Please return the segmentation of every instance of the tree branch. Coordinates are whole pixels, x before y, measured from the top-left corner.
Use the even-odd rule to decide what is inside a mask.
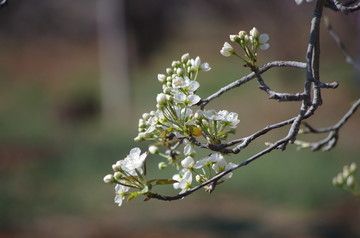
[[[235,81],[222,88],[218,91],[205,99],[201,100],[198,104],[202,109],[211,101],[220,96],[224,93],[230,90],[240,86],[248,82],[256,77],[255,73],[253,72],[243,77],[242,78]],[[306,64],[301,62],[291,61],[274,61],[266,64],[259,68],[259,73],[263,73],[270,69],[270,68],[277,67],[293,67],[297,68],[304,69],[306,68]]]
[[[351,57],[346,48],[344,44],[340,38],[333,29],[333,28],[328,18],[326,17],[325,16],[324,21],[326,28],[331,36],[334,40],[337,45],[341,50],[345,56],[345,58],[346,62],[350,64],[355,68],[360,71],[360,65],[356,63],[354,59]]]
[[[356,11],[360,9],[360,4],[359,0],[350,0],[346,1],[343,3],[341,3],[337,0],[328,0],[325,5],[326,7],[331,9],[335,11],[340,11],[346,14]]]

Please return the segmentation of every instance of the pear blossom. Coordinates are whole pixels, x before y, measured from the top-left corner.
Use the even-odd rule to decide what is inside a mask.
[[[190,170],[185,170],[187,171],[181,170],[179,174],[175,174],[172,178],[174,180],[178,181],[178,182],[173,184],[174,189],[182,189],[180,192],[180,194],[185,192],[190,189],[192,181],[192,174]]]
[[[233,163],[227,163],[225,159],[222,155],[219,155],[219,159],[212,165],[212,169],[218,173],[222,172],[229,169],[234,168],[236,165]],[[225,175],[224,178],[230,178],[232,177],[232,173],[229,173]]]
[[[202,167],[207,165],[211,165],[215,163],[220,160],[222,156],[220,155],[222,154],[216,153],[214,154],[212,154],[208,157],[204,159],[197,161],[193,167],[193,168],[198,169],[202,168]]]
[[[126,195],[127,195],[126,192],[130,189],[129,187],[118,184],[115,187],[115,191],[116,195],[114,199],[114,202],[118,204],[118,206],[121,206]]]
[[[201,63],[201,60],[199,56],[198,56],[194,59],[196,60],[192,59],[190,60],[192,67],[193,68],[198,69],[205,72],[210,71],[211,69],[210,65],[206,62],[205,63]]]
[[[194,105],[200,101],[202,99],[199,96],[194,94],[188,95],[185,94],[180,92],[178,92],[174,95],[174,99],[176,103],[183,103],[190,106]]]
[[[145,160],[147,156],[147,154],[145,151],[142,155],[140,149],[136,147],[136,148],[131,149],[129,155],[124,159],[117,162],[118,165],[120,165],[121,169],[130,174],[131,175],[135,176],[137,175],[136,170],[140,173],[143,173],[143,169],[142,168]]]
[[[234,50],[232,46],[227,42],[225,42],[221,50],[220,51],[220,52],[223,56],[228,57],[234,54]]]
[[[227,122],[230,123],[231,128],[232,127],[236,127],[236,125],[241,121],[239,120],[238,119],[238,114],[234,112],[229,112],[226,110],[222,110],[218,112],[217,112],[214,110],[204,110],[203,113],[204,117],[210,120],[214,120]]]
[[[194,148],[191,143],[189,143],[185,145],[183,151],[184,155],[187,156],[193,156],[196,152]]]
[[[197,90],[198,89],[200,85],[197,81],[193,81],[191,80],[187,77],[175,77],[172,82],[171,86],[176,89],[183,88],[187,87],[185,88],[189,89],[189,91],[193,92]]]
[[[193,167],[194,163],[195,163],[193,158],[191,156],[187,156],[186,158],[181,161],[181,164],[183,168],[187,169],[191,169]]]

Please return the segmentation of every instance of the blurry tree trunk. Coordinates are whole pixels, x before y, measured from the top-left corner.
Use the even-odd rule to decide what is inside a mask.
[[[130,93],[128,72],[126,38],[124,3],[124,0],[97,0],[97,6],[99,51],[100,63],[100,74],[102,114],[103,123],[107,126],[111,126],[112,127],[120,123],[126,123],[130,117]]]

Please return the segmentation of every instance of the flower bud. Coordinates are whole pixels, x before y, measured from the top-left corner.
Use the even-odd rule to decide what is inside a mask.
[[[227,42],[225,42],[221,50],[220,49],[220,53],[224,56],[227,57],[231,56],[234,52],[234,50],[232,46]]]
[[[240,39],[239,35],[230,35],[229,37],[232,42],[238,42]]]
[[[259,37],[260,33],[257,28],[253,27],[251,31],[250,32],[250,37],[251,35],[254,39],[255,38]]]
[[[164,162],[160,162],[158,165],[159,170],[165,169],[167,166],[168,165]]]
[[[150,113],[143,113],[142,116],[143,120],[147,121],[150,117],[151,116]]]
[[[166,76],[163,74],[158,74],[158,78],[157,76],[159,82],[164,83],[166,80]]]
[[[116,180],[120,180],[124,177],[121,172],[115,172],[114,175],[114,177]]]
[[[189,59],[189,53],[185,53],[187,54],[182,55],[181,60],[181,62],[187,62]]]
[[[356,162],[355,164],[354,162],[350,164],[349,169],[349,170],[352,175],[355,171],[356,172],[357,167]]]
[[[202,183],[206,181],[206,180],[203,175],[199,175],[199,174],[195,176],[195,180],[199,183]]]
[[[159,152],[159,148],[157,146],[151,145],[151,147],[150,145],[148,149],[151,154],[158,154]]]
[[[171,68],[166,68],[167,75],[168,74],[172,74],[173,73],[173,69]]]
[[[182,76],[183,74],[183,69],[181,68],[177,68],[176,73],[178,74],[176,75]]]
[[[345,181],[344,180],[344,176],[343,178],[342,173],[339,173],[336,178],[337,182],[337,185],[342,186],[343,185]]]
[[[347,165],[346,164],[343,168],[343,170],[342,174],[344,178],[347,178],[350,174],[349,166]]]
[[[245,36],[247,36],[247,33],[244,31],[240,31],[239,34],[238,34],[240,39],[244,39]]]
[[[161,93],[157,95],[156,100],[159,105],[164,105],[166,103],[167,97],[166,97],[167,95],[163,93]]]
[[[180,64],[180,62],[178,61],[173,61],[171,65],[171,66],[175,68],[179,66]]]
[[[197,67],[201,66],[201,60],[199,56],[197,56],[194,61],[194,65],[192,66]]]
[[[353,176],[352,175],[348,177],[346,181],[346,185],[351,188],[353,188],[351,189],[355,188],[355,180]]]
[[[114,176],[111,174],[107,174],[109,175],[104,176],[103,181],[108,184],[112,184],[114,181]]]
[[[138,127],[141,128],[142,128],[146,127],[146,123],[144,119],[139,119]]]

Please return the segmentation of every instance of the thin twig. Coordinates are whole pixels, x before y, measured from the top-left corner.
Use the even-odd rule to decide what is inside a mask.
[[[334,125],[330,127],[318,129],[313,128],[313,127],[306,123],[302,123],[305,127],[306,128],[302,130],[302,134],[307,134],[312,133],[316,134],[325,133],[329,133],[329,135],[325,138],[317,142],[312,142],[312,143],[300,141],[295,142],[301,146],[301,147],[306,148],[311,148],[312,151],[316,151],[320,149],[326,151],[330,150],[336,146],[338,140],[340,128],[344,125],[351,116],[353,116],[360,105],[360,99],[358,99],[341,119]]]
[[[337,45],[341,50],[345,56],[345,58],[346,62],[352,65],[353,65],[353,67],[360,71],[360,65],[355,62],[355,60],[351,57],[346,48],[344,44],[340,38],[333,29],[333,28],[328,18],[326,17],[324,17],[324,23],[329,33],[334,40]]]
[[[360,4],[359,0],[350,0],[343,3],[341,3],[337,0],[327,0],[325,6],[335,11],[340,11],[346,14],[356,11],[360,9]]]

